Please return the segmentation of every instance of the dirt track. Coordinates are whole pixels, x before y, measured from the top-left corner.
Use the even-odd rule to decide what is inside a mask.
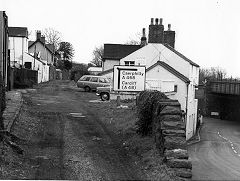
[[[70,86],[68,82],[60,85],[58,81],[53,83],[43,84],[40,89],[32,90],[23,93],[24,103],[19,119],[14,126],[13,132],[23,139],[19,144],[23,147],[25,151],[23,156],[16,158],[15,162],[19,162],[15,176],[7,179],[53,179],[57,180],[62,179],[87,180],[121,180],[144,179],[146,178],[139,167],[132,158],[128,155],[126,151],[122,146],[121,140],[99,119],[96,113],[97,110],[92,109],[89,100],[98,98],[92,93],[86,93]]]

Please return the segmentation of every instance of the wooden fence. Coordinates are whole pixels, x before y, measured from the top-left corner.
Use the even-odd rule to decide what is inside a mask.
[[[17,68],[12,68],[11,71],[12,71],[11,75],[13,76],[11,80],[12,80],[13,89],[14,88],[23,88],[32,87],[33,85],[38,83],[38,71],[26,69],[24,68],[19,69]]]

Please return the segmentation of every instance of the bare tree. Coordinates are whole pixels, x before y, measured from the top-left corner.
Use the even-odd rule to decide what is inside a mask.
[[[138,32],[138,34],[137,32],[133,38],[129,38],[129,40],[124,43],[127,45],[140,45],[141,41],[141,36],[142,36],[140,32]]]
[[[98,47],[95,47],[94,51],[93,49],[93,58],[91,62],[93,64],[98,67],[101,67],[102,65],[102,60],[104,52],[104,48],[102,45]]]
[[[44,36],[45,36],[46,40],[47,43],[52,44],[54,45],[55,51],[57,51],[60,45],[61,39],[61,33],[59,31],[55,30],[52,28],[46,28],[42,31]]]
[[[209,81],[210,80],[221,80],[225,79],[227,74],[225,70],[219,67],[212,67],[210,68],[204,68],[200,69],[199,76],[199,82],[200,84],[204,82],[205,80]]]

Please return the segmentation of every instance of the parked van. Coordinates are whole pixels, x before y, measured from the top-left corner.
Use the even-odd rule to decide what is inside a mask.
[[[77,87],[82,88],[87,92],[91,91],[92,90],[96,90],[97,87],[101,87],[110,86],[110,82],[108,78],[101,76],[87,75],[85,75],[81,77],[77,82]]]

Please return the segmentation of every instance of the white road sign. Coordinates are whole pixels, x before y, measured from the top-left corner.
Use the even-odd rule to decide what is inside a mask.
[[[126,91],[130,92],[141,91],[145,90],[145,83],[146,71],[146,67],[144,66],[124,66],[116,65],[118,66],[114,66],[114,72],[113,81],[114,79],[113,86],[113,90],[116,91]]]

